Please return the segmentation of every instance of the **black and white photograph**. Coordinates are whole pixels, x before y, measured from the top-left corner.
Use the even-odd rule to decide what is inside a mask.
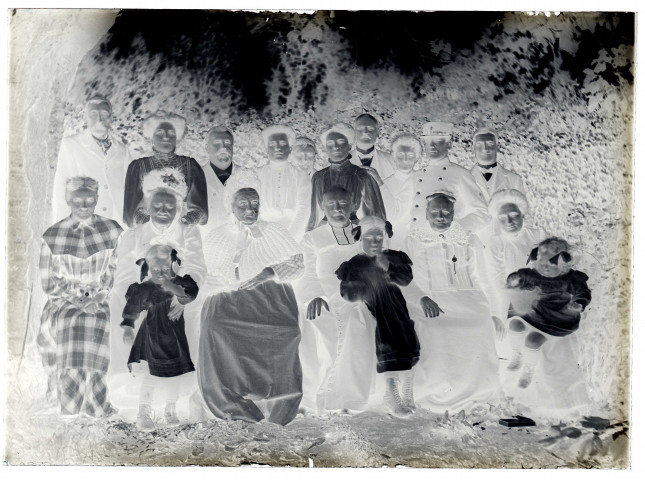
[[[424,11],[378,5],[379,10],[303,10],[16,8],[7,10],[8,150],[6,216],[4,464],[14,466],[244,466],[630,470],[638,452],[633,449],[632,372],[638,375],[632,325],[635,111],[637,13],[614,7],[601,11],[446,10]]]

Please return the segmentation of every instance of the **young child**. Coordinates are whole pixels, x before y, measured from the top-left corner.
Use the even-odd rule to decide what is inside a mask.
[[[507,281],[511,302],[508,315],[511,345],[513,353],[508,367],[509,371],[522,369],[518,385],[521,389],[530,386],[541,349],[546,342],[553,342],[574,332],[578,329],[582,312],[591,301],[591,293],[587,285],[588,276],[582,272],[571,269],[570,264],[572,259],[567,241],[556,237],[552,237],[544,240],[532,250],[529,259],[533,264],[533,268],[523,268],[509,275]]]
[[[182,264],[175,250],[166,245],[154,245],[148,249],[145,257],[137,262],[141,268],[141,283],[130,284],[126,294],[126,305],[123,312],[123,339],[125,343],[132,346],[128,360],[128,366],[131,372],[133,363],[147,362],[149,373],[144,375],[140,393],[140,402],[137,423],[144,429],[154,428],[152,417],[152,400],[155,388],[155,381],[152,377],[171,378],[195,371],[189,352],[182,307],[196,298],[199,288],[190,275],[179,276],[174,273],[173,266]],[[165,412],[166,424],[179,424],[175,405],[178,395],[178,389],[166,382],[167,392]],[[148,311],[135,338],[134,333],[135,322],[142,311]]]

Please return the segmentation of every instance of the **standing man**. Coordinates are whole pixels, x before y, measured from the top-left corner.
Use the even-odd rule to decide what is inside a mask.
[[[312,230],[321,224],[324,219],[324,212],[320,207],[324,192],[336,184],[348,191],[351,197],[352,204],[360,205],[361,216],[377,216],[386,221],[386,213],[379,186],[376,179],[368,169],[353,164],[350,160],[350,154],[355,138],[355,132],[351,126],[340,121],[324,131],[320,137],[328,156],[329,166],[314,173],[312,177],[311,211],[306,231]],[[356,218],[354,213],[351,220]]]
[[[353,125],[356,135],[356,142],[351,154],[351,162],[358,166],[370,167],[376,170],[383,182],[389,177],[394,174],[395,170],[392,160],[391,155],[384,151],[375,148],[375,144],[379,134],[379,129],[378,122],[374,116],[364,113],[355,118]]]
[[[472,167],[471,172],[484,197],[487,204],[489,203],[491,198],[494,193],[500,190],[513,189],[525,194],[523,182],[520,176],[504,168],[497,163],[498,142],[496,133],[490,128],[485,127],[477,130],[473,136],[473,149],[477,163]]]
[[[422,137],[425,144],[426,153],[430,161],[427,166],[415,173],[415,177],[413,181],[414,197],[412,208],[412,220],[410,235],[414,237],[424,228],[426,213],[426,197],[440,190],[453,192],[456,199],[454,206],[454,219],[465,229],[475,233],[486,227],[490,221],[483,195],[475,181],[470,171],[450,161],[448,154],[451,147],[452,123],[444,122],[429,122],[424,124]]]
[[[126,146],[111,130],[113,115],[112,106],[107,98],[95,96],[88,100],[84,109],[84,120],[87,127],[83,132],[76,135],[63,138],[60,147],[57,166],[54,178],[53,195],[53,221],[57,221],[69,215],[69,208],[65,201],[65,193],[66,183],[69,178],[82,176],[94,178],[98,182],[99,188],[98,202],[95,209],[97,214],[116,221],[121,224],[126,170],[131,161],[131,157]]]
[[[222,224],[227,222],[227,218],[226,210],[223,205],[223,191],[227,181],[231,174],[235,171],[237,166],[233,162],[233,156],[234,138],[232,132],[227,128],[223,126],[215,126],[210,129],[206,136],[206,149],[208,156],[209,163],[203,166],[207,186],[208,198],[209,219],[206,225],[201,228],[202,236],[204,236],[212,229]]]
[[[292,128],[282,125],[273,125],[261,132],[269,161],[265,166],[259,169],[258,175],[261,183],[260,192],[262,204],[261,218],[266,221],[278,222],[282,224],[296,241],[300,241],[304,235],[307,220],[308,206],[307,200],[311,194],[311,181],[307,172],[287,162],[296,138],[295,133]]]

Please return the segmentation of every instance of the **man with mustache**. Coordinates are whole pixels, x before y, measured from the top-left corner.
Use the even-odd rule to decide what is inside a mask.
[[[308,201],[311,195],[311,183],[309,175],[303,170],[290,163],[288,159],[296,138],[294,130],[290,127],[283,125],[272,125],[261,132],[269,161],[265,166],[259,169],[258,174],[261,185],[260,194],[264,200],[262,212],[262,220],[281,223],[296,241],[300,241],[304,235],[309,211]]]
[[[383,182],[395,172],[392,158],[390,154],[374,147],[379,134],[379,128],[377,119],[369,114],[365,113],[358,116],[354,119],[353,125],[356,135],[356,142],[352,151],[350,160],[354,165],[361,166],[370,167],[376,170]]]
[[[61,142],[54,181],[52,202],[53,206],[53,220],[57,221],[69,215],[69,208],[65,201],[66,182],[70,177],[85,176],[97,179],[99,186],[98,202],[95,209],[97,214],[121,223],[126,169],[132,160],[127,148],[119,137],[112,132],[113,111],[110,103],[106,98],[96,96],[87,100],[84,111],[84,119],[88,129],[78,134],[63,138]]]
[[[412,187],[414,191],[412,206],[412,221],[410,232],[411,237],[418,237],[419,231],[424,228],[426,212],[426,205],[425,198],[430,194],[439,190],[443,190],[455,192],[454,218],[464,229],[475,233],[486,227],[490,221],[485,200],[470,171],[451,161],[448,155],[452,145],[451,141],[453,125],[447,122],[429,122],[424,124],[422,138],[425,144],[426,154],[429,160],[429,164],[415,173],[415,177],[412,182]]]
[[[227,221],[225,209],[222,203],[223,195],[223,191],[227,181],[231,174],[237,169],[237,165],[233,161],[233,156],[234,138],[232,132],[224,126],[219,125],[211,128],[206,135],[206,150],[208,154],[208,164],[203,166],[203,168],[206,179],[208,193],[209,213],[209,222],[201,229],[203,237],[209,231]]]

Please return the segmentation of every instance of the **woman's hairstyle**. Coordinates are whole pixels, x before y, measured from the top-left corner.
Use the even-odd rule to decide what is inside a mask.
[[[352,229],[352,233],[356,241],[359,241],[364,233],[372,229],[378,229],[382,231],[384,235],[384,250],[387,243],[387,239],[392,237],[393,233],[391,224],[387,221],[385,221],[381,218],[376,216],[367,216],[360,219],[359,225]]]
[[[327,128],[321,133],[320,138],[323,148],[326,144],[327,136],[331,133],[338,133],[344,136],[347,140],[350,145],[354,145],[355,141],[355,132],[352,126],[344,122],[338,122]]]
[[[293,147],[295,143],[296,137],[295,131],[291,127],[284,125],[272,125],[262,130],[261,134],[265,148],[269,147],[268,146],[269,139],[272,135],[279,134],[283,134],[287,136],[289,144],[289,147]]]
[[[315,151],[317,150],[315,142],[311,139],[307,137],[302,136],[295,138],[294,146],[299,145],[301,145],[305,146],[309,145],[313,147]]]
[[[504,189],[495,192],[492,196],[488,206],[488,211],[491,216],[496,217],[501,206],[508,204],[515,204],[525,217],[529,212],[529,207],[527,198],[523,193],[515,189]]]
[[[185,118],[179,115],[162,111],[158,111],[146,118],[143,122],[143,134],[145,138],[151,139],[155,131],[160,124],[166,122],[170,123],[174,128],[176,135],[176,141],[178,142],[183,138],[186,127],[186,122]]]
[[[66,182],[66,191],[65,195],[67,200],[71,199],[71,194],[81,189],[86,189],[92,191],[98,197],[99,184],[96,180],[90,177],[77,176],[69,178]]]
[[[239,168],[233,172],[227,181],[224,189],[223,196],[224,207],[228,213],[232,213],[232,204],[238,191],[244,189],[252,189],[257,192],[260,200],[260,205],[262,205],[262,198],[260,192],[260,181],[256,174],[253,170],[246,168]]]
[[[93,96],[87,100],[84,107],[84,111],[86,112],[88,107],[91,105],[95,105],[105,103],[109,108],[109,110],[112,114],[112,107],[111,103],[106,97],[100,96]]]
[[[184,205],[188,192],[188,188],[184,176],[181,171],[175,168],[166,167],[166,168],[151,171],[145,175],[142,181],[142,189],[145,206],[149,206],[150,201],[154,194],[161,191],[174,195],[177,199],[178,211]]]
[[[409,147],[414,148],[416,152],[419,157],[423,154],[423,148],[421,143],[419,139],[415,135],[409,134],[403,134],[398,136],[393,140],[391,148],[393,154],[395,150],[401,146],[405,146]]]

